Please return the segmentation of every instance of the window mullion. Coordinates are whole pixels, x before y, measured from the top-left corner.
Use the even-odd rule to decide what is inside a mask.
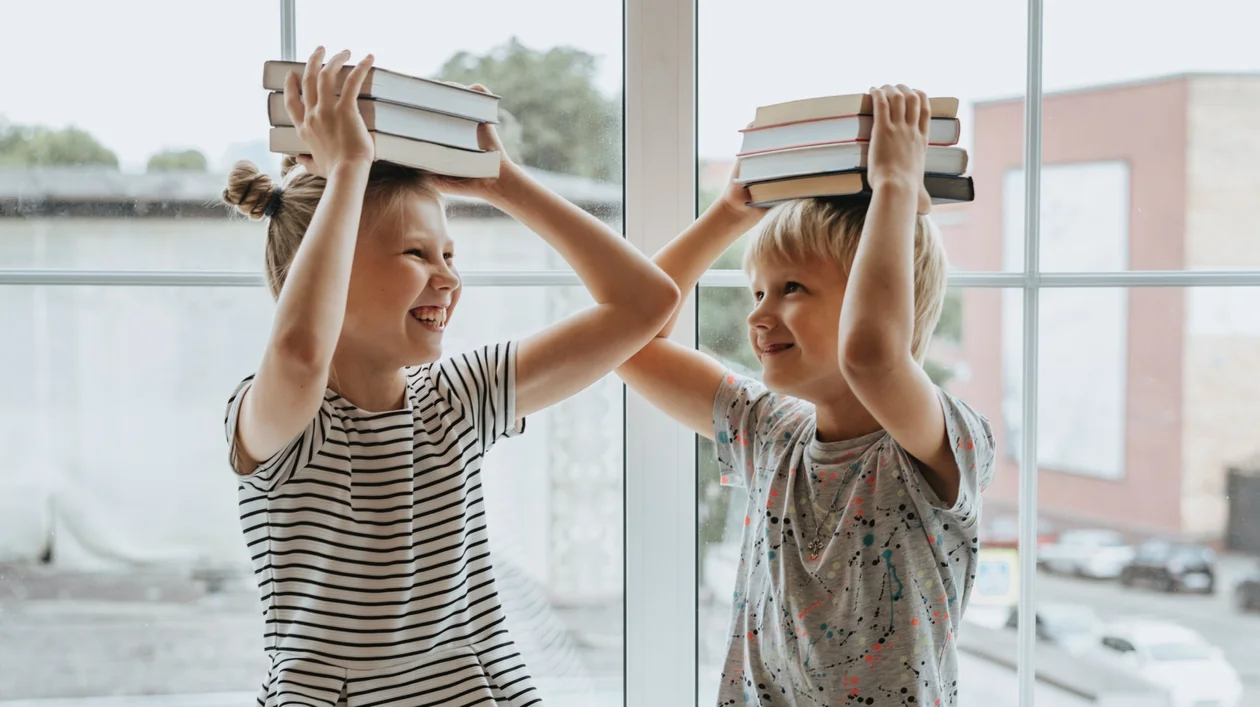
[[[696,537],[695,436],[628,390],[625,413],[626,513],[626,703],[631,707],[694,704],[696,700]],[[626,0],[625,163],[627,239],[650,255],[694,220],[696,199],[695,134],[695,4],[693,0]],[[694,307],[686,307],[672,337],[684,346],[695,347]]]
[[[280,14],[280,59],[286,61],[296,61],[296,0],[280,0],[279,6]]]
[[[1017,668],[1020,707],[1035,707],[1036,652],[1035,613],[1038,497],[1037,420],[1040,248],[1040,193],[1042,126],[1043,41],[1044,37],[1042,0],[1029,0],[1027,10],[1027,62],[1025,112],[1025,166],[1024,261],[1022,387],[1022,440],[1019,492],[1019,582]]]

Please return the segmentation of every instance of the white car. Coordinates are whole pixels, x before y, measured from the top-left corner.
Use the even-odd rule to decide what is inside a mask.
[[[1210,644],[1197,632],[1170,622],[1151,619],[1133,619],[1108,624],[1102,629],[1098,651],[1102,657],[1125,667],[1147,680],[1168,690],[1172,707],[1238,707],[1242,694],[1242,684],[1237,670],[1224,659],[1220,649]]]
[[[1099,645],[1102,622],[1096,611],[1086,605],[1064,602],[1038,601],[1035,616],[1035,632],[1038,640],[1053,644],[1069,653],[1078,655],[1086,653]],[[1006,623],[1007,628],[1018,629],[1018,614],[1017,607],[1011,607],[1009,617]]]
[[[1133,560],[1135,551],[1118,532],[1100,529],[1096,530],[1071,530],[1062,532],[1057,541],[1038,550],[1038,563],[1048,571],[1065,574],[1071,574],[1101,579],[1113,579],[1119,577],[1124,567]]]

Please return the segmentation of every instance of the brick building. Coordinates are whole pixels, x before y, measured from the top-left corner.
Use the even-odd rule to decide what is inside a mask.
[[[1103,524],[1128,530],[1220,540],[1227,521],[1226,468],[1260,451],[1260,295],[1255,289],[1052,289],[1041,290],[1039,420],[1040,506],[1045,517],[1067,523]],[[1255,207],[1260,190],[1260,75],[1187,74],[1044,96],[1041,265],[1042,271],[1219,270],[1260,268]],[[1023,98],[976,103],[970,171],[978,187],[975,203],[940,210],[953,266],[966,270],[1018,270],[1022,268],[1023,152]],[[1020,409],[1020,292],[971,289],[965,294],[963,336],[958,346],[940,346],[940,355],[966,362],[965,374],[950,386],[992,417],[1001,451],[1000,469],[988,497],[990,508],[1014,507],[1017,498]]]

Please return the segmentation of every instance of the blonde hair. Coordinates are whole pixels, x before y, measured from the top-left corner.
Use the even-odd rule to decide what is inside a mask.
[[[250,161],[237,161],[228,177],[228,183],[221,196],[222,201],[254,221],[268,218],[265,257],[267,282],[273,298],[278,298],[290,266],[324,191],[326,180],[307,171],[291,157],[286,157],[283,162],[281,183],[277,184]],[[366,192],[361,227],[369,228],[387,214],[398,214],[397,206],[409,195],[421,194],[442,201],[432,176],[428,173],[383,162],[377,162],[372,165]]]
[[[769,211],[745,252],[743,266],[747,273],[759,262],[806,262],[812,260],[825,260],[836,264],[848,275],[863,231],[867,210],[866,204],[845,204],[825,199],[801,199],[780,204]],[[915,360],[922,363],[926,357],[932,334],[940,317],[945,296],[948,265],[939,231],[929,216],[918,216],[915,224],[913,270],[914,292],[914,321],[911,348]]]

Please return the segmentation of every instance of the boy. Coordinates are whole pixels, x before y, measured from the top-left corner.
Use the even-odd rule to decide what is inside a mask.
[[[719,705],[957,705],[956,634],[975,574],[980,493],[992,475],[993,445],[988,420],[931,382],[921,365],[944,298],[946,262],[936,229],[925,216],[931,204],[922,186],[930,111],[926,95],[902,86],[872,89],[875,125],[870,148],[869,179],[873,192],[867,206],[802,199],[772,209],[744,259],[756,303],[748,320],[750,341],[764,369],[763,384],[725,371],[717,361],[666,339],[674,324],[617,371],[632,387],[680,422],[716,441],[723,484],[746,487],[749,497],[728,652],[719,691]],[[732,183],[718,203],[656,255],[655,262],[688,293],[708,266],[762,215],[746,205],[748,191]]]

